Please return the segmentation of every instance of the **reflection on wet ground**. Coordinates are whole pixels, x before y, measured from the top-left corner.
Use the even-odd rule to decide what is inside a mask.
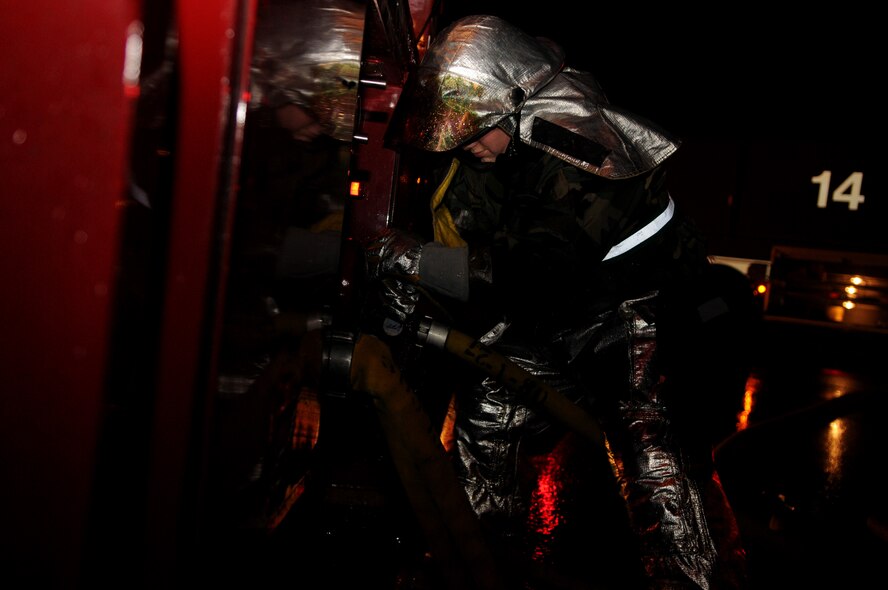
[[[765,329],[744,396],[733,404],[737,429],[718,444],[715,456],[722,483],[733,505],[748,554],[751,589],[810,587],[869,588],[881,577],[880,567],[888,554],[888,518],[881,481],[882,453],[879,436],[888,401],[888,392],[879,378],[886,335],[857,334],[770,323]],[[300,496],[283,522],[271,533],[261,528],[217,536],[207,571],[225,587],[287,585],[302,588],[334,587],[425,590],[435,587],[422,536],[384,450],[383,436],[361,408],[335,431],[322,432],[310,463],[301,467]],[[539,569],[523,569],[518,575],[529,581],[525,588],[542,589],[619,587],[619,573],[631,557],[628,539],[620,539],[618,508],[596,482],[597,476],[583,460],[582,444],[570,437],[532,464],[537,483],[530,523],[531,543]]]
[[[884,496],[880,475],[883,453],[878,439],[888,402],[888,389],[877,380],[882,361],[878,358],[885,336],[824,332],[786,326],[773,332],[780,337],[767,347],[748,383],[743,410],[738,418],[738,432],[724,440],[716,450],[717,465],[745,536],[754,588],[821,587],[871,588],[888,553]]]

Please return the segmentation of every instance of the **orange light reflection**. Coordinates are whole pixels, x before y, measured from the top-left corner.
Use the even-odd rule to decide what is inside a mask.
[[[755,405],[757,395],[761,388],[761,380],[754,375],[750,375],[747,379],[745,388],[743,402],[743,409],[737,414],[737,423],[736,428],[738,432],[747,428],[749,417]]]

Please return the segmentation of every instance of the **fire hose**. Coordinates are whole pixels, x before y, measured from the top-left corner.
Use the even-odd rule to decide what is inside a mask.
[[[419,400],[403,379],[387,345],[375,336],[364,334],[356,336],[330,331],[325,335],[320,372],[336,390],[347,384],[351,390],[370,394],[395,466],[433,555],[455,588],[463,588],[470,579],[471,587],[485,590],[503,588],[503,583],[478,521],[458,480],[451,461]],[[419,342],[445,351],[464,360],[515,392],[530,407],[541,409],[590,442],[603,460],[607,460],[616,481],[616,467],[605,436],[594,417],[542,380],[529,373],[507,358],[472,337],[426,318],[420,325],[417,336]]]

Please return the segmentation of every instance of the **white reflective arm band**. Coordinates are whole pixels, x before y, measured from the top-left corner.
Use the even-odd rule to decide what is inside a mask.
[[[634,233],[611,248],[603,260],[604,261],[624,253],[630,250],[656,234],[669,222],[673,215],[674,211],[674,202],[670,196],[666,209],[654,219],[646,225]]]

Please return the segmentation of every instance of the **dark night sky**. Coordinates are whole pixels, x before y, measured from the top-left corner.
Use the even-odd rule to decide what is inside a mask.
[[[722,137],[771,136],[806,139],[867,138],[873,134],[876,99],[880,97],[885,58],[876,49],[882,35],[873,9],[861,9],[848,2],[829,7],[829,12],[776,15],[773,5],[721,5],[717,14],[704,7],[680,13],[673,5],[650,9],[631,2],[621,6],[547,0],[545,11],[516,10],[519,3],[490,0],[453,0],[445,4],[444,23],[459,15],[485,13],[501,15],[532,34],[548,37],[566,47],[568,63],[597,75],[611,101],[646,116],[682,135]],[[577,12],[580,5],[587,14]]]

